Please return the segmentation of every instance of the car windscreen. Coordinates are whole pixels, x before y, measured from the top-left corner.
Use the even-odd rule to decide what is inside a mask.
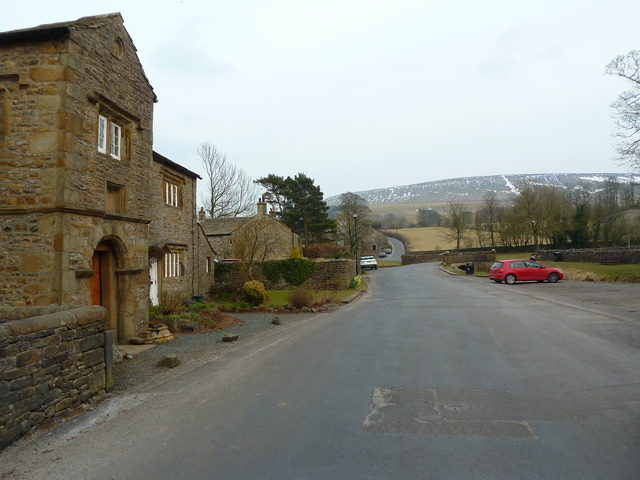
[[[496,262],[490,267],[493,268],[501,268],[503,266],[503,262]]]

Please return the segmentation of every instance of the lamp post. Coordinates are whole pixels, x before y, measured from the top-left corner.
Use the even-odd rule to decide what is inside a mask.
[[[535,226],[535,220],[533,219],[529,220],[531,221],[532,230],[534,245],[534,249],[537,250],[538,248],[538,241]]]
[[[357,217],[358,217],[357,213],[353,213],[354,224],[354,228],[355,250],[355,267],[356,277],[359,273],[359,269],[358,248],[358,242],[357,221]]]

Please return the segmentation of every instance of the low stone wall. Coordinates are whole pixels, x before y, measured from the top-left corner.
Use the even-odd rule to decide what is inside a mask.
[[[496,252],[492,250],[490,251],[452,252],[445,251],[419,252],[412,252],[411,254],[402,256],[402,265],[407,265],[419,263],[436,262],[440,262],[444,264],[463,264],[469,262],[473,262],[475,266],[476,271],[488,271],[491,265],[495,262],[496,256]]]
[[[315,259],[316,268],[311,278],[304,282],[303,287],[312,290],[324,290],[343,289],[348,288],[350,281],[355,275],[355,261],[351,259]],[[229,263],[227,268],[230,270],[221,277],[216,279],[213,291],[218,292],[228,290],[235,290],[241,286],[243,282],[240,263]],[[284,289],[291,287],[285,283],[272,284],[263,276],[261,268],[258,264],[252,272],[253,279],[263,282],[268,289]]]
[[[6,307],[0,309],[0,387],[0,449],[4,448],[39,424],[50,422],[63,416],[70,410],[97,395],[102,395],[113,386],[112,374],[113,356],[104,354],[112,350],[111,331],[107,331],[107,311],[99,306],[79,307],[41,307],[45,310]]]
[[[402,255],[401,260],[402,265],[408,265],[420,263],[437,262],[442,262],[443,258],[443,253],[440,251],[436,252],[415,252],[410,254]]]
[[[600,263],[601,259],[607,257],[620,257],[623,264],[636,264],[640,263],[640,247],[620,247],[618,248],[610,247],[604,248],[573,249],[543,250],[535,251],[539,261],[555,261],[557,251],[560,255],[562,261],[575,262],[587,262]]]
[[[355,275],[355,261],[347,259],[325,259],[316,261],[316,267],[314,273],[311,278],[304,282],[302,286],[310,290],[329,290],[346,289]]]

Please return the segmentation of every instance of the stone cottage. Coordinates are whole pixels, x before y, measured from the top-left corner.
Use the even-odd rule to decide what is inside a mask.
[[[149,261],[150,295],[151,303],[156,306],[162,296],[172,294],[189,297],[210,292],[214,281],[213,272],[215,252],[209,244],[196,217],[196,186],[199,175],[155,152],[154,151],[152,173],[152,200],[153,206],[152,221],[149,228]]]
[[[284,224],[271,215],[267,214],[267,205],[263,198],[257,202],[257,214],[252,217],[220,218],[210,218],[202,219],[202,227],[210,245],[217,254],[217,259],[227,259],[232,258],[244,261],[260,262],[268,260],[277,260],[289,258],[293,248],[301,248],[301,242],[300,237]]]
[[[149,225],[152,220],[152,148],[153,108],[156,97],[142,67],[121,15],[116,13],[0,34],[0,217],[2,226],[0,230],[0,304],[16,306],[37,305],[103,305],[109,312],[109,326],[122,341],[144,329],[148,320],[149,286],[148,259]]]

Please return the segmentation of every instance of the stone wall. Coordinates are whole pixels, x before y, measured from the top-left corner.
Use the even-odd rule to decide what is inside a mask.
[[[563,261],[574,262],[581,262],[600,263],[601,259],[605,257],[620,257],[623,264],[636,264],[640,263],[640,247],[606,247],[600,248],[553,250],[539,250],[535,252],[539,261],[554,261],[556,257],[556,252],[559,252]]]
[[[32,310],[28,308],[14,309],[4,307],[0,312],[0,410],[0,449],[4,448],[36,426],[63,417],[71,409],[112,388],[112,356],[104,353],[111,352],[112,346],[111,332],[107,330],[107,311],[101,306],[88,306],[75,308],[63,307]],[[29,313],[38,314],[48,312],[34,317],[28,317]]]
[[[303,283],[303,287],[310,290],[323,290],[344,289],[348,288],[349,284],[355,273],[355,262],[351,259],[315,259],[316,267],[314,273],[310,279]],[[229,271],[217,279],[213,292],[218,292],[228,290],[235,290],[241,286],[244,280],[242,274],[242,267],[240,263],[226,263],[224,268],[228,268]],[[268,289],[284,289],[292,287],[284,282],[277,284],[270,284],[263,275],[260,266],[256,265],[252,273],[253,279],[263,282]]]
[[[417,252],[409,254],[402,255],[401,259],[402,265],[407,265],[419,263],[436,262],[442,262],[443,258],[443,253],[440,251],[436,252]]]

